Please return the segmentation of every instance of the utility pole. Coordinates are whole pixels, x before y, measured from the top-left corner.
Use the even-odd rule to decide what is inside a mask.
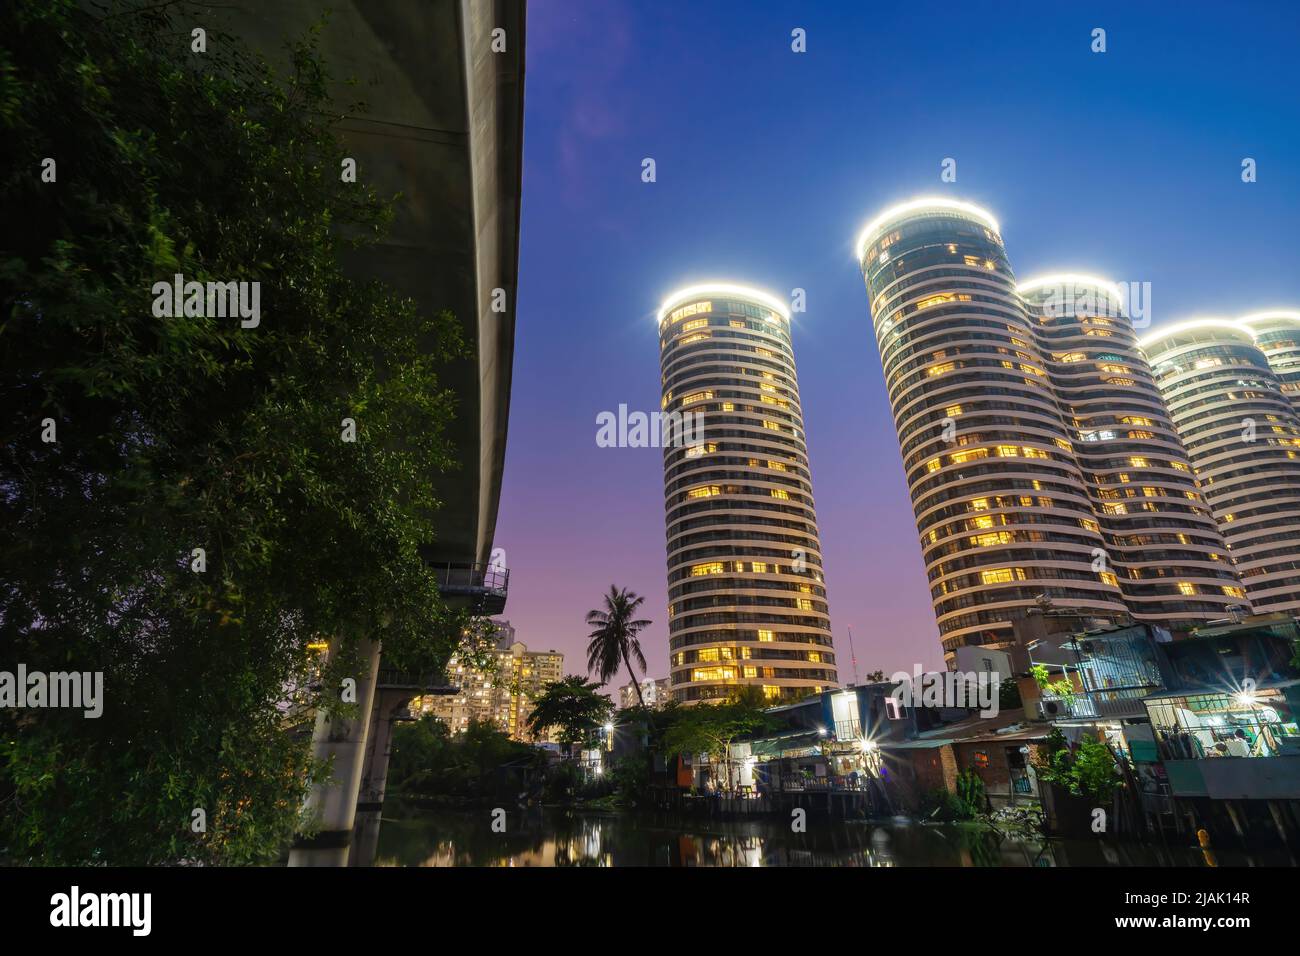
[[[849,627],[848,632],[850,644],[853,673],[855,686],[859,683],[857,662],[852,635],[851,627]]]

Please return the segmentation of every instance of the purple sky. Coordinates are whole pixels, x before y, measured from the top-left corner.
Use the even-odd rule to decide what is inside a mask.
[[[864,222],[893,202],[920,194],[947,195],[978,203],[997,215],[1018,277],[1067,270],[1151,283],[1155,325],[1196,314],[1238,315],[1268,307],[1300,307],[1295,235],[1300,214],[1300,143],[1294,13],[1284,4],[1181,4],[1175,18],[1156,5],[1090,4],[1085,14],[1038,3],[853,5],[741,2],[533,0],[529,13],[520,291],[509,441],[497,539],[512,573],[507,616],[529,646],[563,650],[570,673],[585,670],[585,616],[612,582],[644,595],[651,626],[642,638],[652,677],[667,675],[665,551],[661,451],[596,447],[596,414],[607,409],[656,410],[660,396],[655,311],[667,292],[696,280],[722,278],[763,287],[784,298],[797,286],[807,290],[808,312],[796,316],[793,331],[841,681],[853,680],[846,629],[852,626],[860,672],[941,666],[941,654],[853,241]],[[1259,182],[1241,183],[1241,158],[1257,159]],[[806,29],[808,53],[791,53],[790,30]],[[1107,29],[1107,53],[1090,52],[1092,28]],[[957,183],[939,182],[945,157],[957,159]],[[658,182],[640,182],[644,157],[656,159]]]

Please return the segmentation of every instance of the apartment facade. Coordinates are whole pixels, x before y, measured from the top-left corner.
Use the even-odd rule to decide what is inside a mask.
[[[1181,630],[1228,615],[1232,606],[1245,604],[1246,596],[1217,523],[1196,482],[1194,471],[1125,311],[1123,292],[1110,281],[1082,275],[1051,275],[1019,284],[1018,290],[1035,321],[1038,340],[1043,347],[1049,377],[1062,412],[1107,550],[1098,558],[1115,577],[1125,603],[1136,620]]]
[[[680,289],[664,302],[658,314],[664,415],[702,415],[703,430],[690,443],[663,441],[669,598],[670,682],[672,697],[685,704],[723,700],[741,686],[758,686],[770,701],[788,699],[838,685],[815,510],[787,305],[767,292],[724,283]]]
[[[641,693],[641,700],[639,700],[634,684],[630,682],[619,688],[619,708],[623,709],[639,706],[642,699],[645,706],[653,708],[662,706],[672,699],[669,678],[646,678],[639,682]]]
[[[507,622],[498,622],[499,637],[492,655],[493,669],[476,668],[454,657],[448,662],[447,673],[450,684],[459,689],[454,695],[425,695],[412,702],[410,709],[415,714],[432,714],[440,718],[454,734],[465,732],[471,721],[491,722],[517,740],[543,742],[547,736],[534,737],[526,727],[533,701],[541,694],[546,684],[563,678],[564,653],[553,650],[533,651],[516,638],[515,629]]]
[[[1300,615],[1300,420],[1281,376],[1291,370],[1294,353],[1269,335],[1269,323],[1202,319],[1170,325],[1147,336],[1140,343],[1196,470],[1197,478],[1227,543],[1251,606],[1258,615],[1279,612]],[[1257,341],[1261,334],[1271,339],[1264,347]]]
[[[1246,602],[1242,586],[1149,367],[1139,350],[1119,292],[1109,281],[1064,274],[1020,285],[1014,276],[996,219],[986,209],[938,197],[904,203],[881,214],[859,235],[858,251],[946,661],[963,645],[1009,646],[1014,622],[1046,600],[1092,615],[1133,617],[1172,627],[1187,627],[1224,616],[1229,606]]]

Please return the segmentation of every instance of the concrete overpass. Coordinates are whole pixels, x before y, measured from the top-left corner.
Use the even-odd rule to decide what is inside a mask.
[[[356,159],[358,180],[375,185],[384,196],[401,192],[389,237],[347,264],[358,275],[381,279],[431,313],[447,309],[457,316],[474,359],[441,369],[442,380],[456,392],[460,410],[449,432],[463,467],[451,474],[429,476],[444,506],[439,516],[439,538],[425,546],[425,559],[446,569],[449,601],[483,600],[485,611],[499,610],[504,580],[489,588],[469,569],[486,567],[491,555],[504,461],[513,352],[520,208],[526,0],[236,0],[216,6],[195,4],[196,24],[235,34],[282,67],[286,40],[301,37],[331,9],[318,46],[334,78],[336,103],[367,102],[368,114],[339,124],[347,155]],[[358,702],[367,718],[349,722],[320,716],[314,736],[316,754],[334,758],[334,779],[310,798],[324,828],[312,842],[300,842],[291,855],[291,865],[345,865],[355,830],[365,845],[377,834],[391,718],[420,688],[380,682],[380,647],[366,646],[367,670],[358,677]],[[493,312],[494,290],[504,290],[505,312]]]

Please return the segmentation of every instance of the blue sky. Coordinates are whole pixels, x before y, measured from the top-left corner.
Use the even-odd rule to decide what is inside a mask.
[[[530,646],[564,650],[569,671],[583,670],[584,616],[611,582],[644,594],[652,625],[643,642],[654,677],[668,672],[662,466],[659,450],[597,448],[595,418],[603,410],[657,408],[660,393],[654,313],[667,292],[696,280],[724,277],[785,295],[805,288],[809,310],[795,317],[794,338],[841,680],[853,680],[846,629],[852,627],[860,672],[940,665],[941,655],[853,241],[864,222],[890,204],[920,194],[944,195],[981,204],[998,218],[1018,277],[1065,270],[1151,284],[1153,326],[1194,315],[1234,315],[1300,303],[1295,234],[1300,212],[1300,6],[1284,3],[831,3],[532,0],[529,8],[520,286],[510,434],[497,540],[513,572],[507,616]],[[1242,158],[1256,159],[1258,182],[1241,182]],[[806,30],[807,53],[791,52],[791,30]],[[957,182],[940,182],[943,159],[956,159]],[[656,160],[657,182],[640,181],[645,157]],[[1096,27],[1106,29],[1107,52],[1090,51]]]

